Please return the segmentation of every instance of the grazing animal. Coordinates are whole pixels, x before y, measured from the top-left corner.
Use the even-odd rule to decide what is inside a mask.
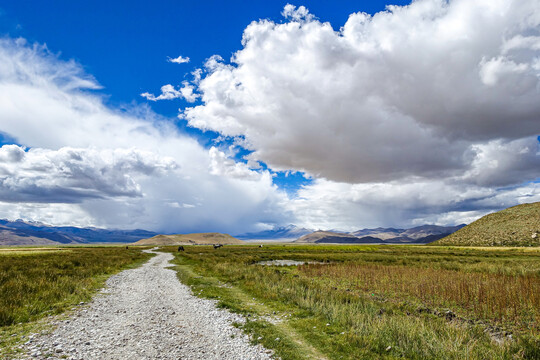
[[[263,245],[259,245],[259,248],[263,248]]]
[[[223,246],[222,244],[215,244],[213,245],[214,249],[217,249]]]
[[[126,246],[126,249],[128,249],[128,246]]]
[[[178,251],[185,251],[184,247],[183,246],[179,246],[178,249]]]

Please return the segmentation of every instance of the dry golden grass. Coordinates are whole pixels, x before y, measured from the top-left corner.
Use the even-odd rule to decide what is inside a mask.
[[[380,299],[389,299],[401,301],[409,299],[418,299],[425,307],[432,308],[448,307],[456,310],[466,317],[489,320],[496,323],[507,324],[524,328],[531,327],[540,331],[540,277],[533,275],[510,275],[423,268],[416,268],[404,266],[372,265],[349,263],[323,265],[311,264],[300,266],[299,270],[304,276],[321,281],[338,290],[346,290],[368,296],[374,296]]]

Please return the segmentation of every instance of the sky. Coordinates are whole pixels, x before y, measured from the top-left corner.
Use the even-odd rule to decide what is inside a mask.
[[[488,213],[523,203],[540,201],[540,0],[502,0],[332,1],[196,1],[91,1],[4,1],[0,5],[0,218],[37,221],[49,224],[129,229],[138,228],[171,233],[215,231],[239,234],[293,224],[302,228],[351,231],[368,227],[407,227],[424,224],[452,225],[468,223]]]

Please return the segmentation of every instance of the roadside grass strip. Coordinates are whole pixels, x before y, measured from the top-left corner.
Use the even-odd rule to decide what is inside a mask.
[[[3,251],[0,257],[0,359],[7,358],[18,351],[18,345],[28,340],[29,336],[49,329],[47,318],[54,316],[68,312],[78,304],[88,302],[97,291],[104,286],[106,280],[112,275],[126,269],[137,267],[154,255],[142,253],[140,249],[127,249],[123,246],[119,247],[102,247],[78,248],[70,247],[51,250],[45,249],[34,249],[26,250],[19,248],[15,251]]]
[[[274,350],[275,355],[284,359],[322,359],[326,358],[310,345],[304,342],[302,337],[291,327],[285,323],[277,320],[276,312],[263,303],[251,297],[239,288],[228,286],[213,276],[201,276],[194,272],[191,267],[185,263],[182,258],[176,257],[174,261],[178,265],[172,268],[177,271],[180,281],[190,287],[194,295],[204,298],[216,300],[218,308],[225,308],[233,312],[241,314],[247,319],[244,324],[233,324],[242,329],[251,336],[253,345],[259,343],[268,348]]]

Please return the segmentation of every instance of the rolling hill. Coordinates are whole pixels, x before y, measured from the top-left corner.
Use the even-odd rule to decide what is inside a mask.
[[[217,233],[194,233],[192,234],[160,235],[145,239],[140,240],[132,244],[135,245],[150,245],[154,246],[169,245],[200,245],[223,244],[223,245],[230,244],[244,244],[244,242],[227,234]]]
[[[454,233],[440,240],[433,243],[433,245],[475,246],[540,246],[540,202],[524,204],[508,208],[504,210],[484,216],[474,222]]]

